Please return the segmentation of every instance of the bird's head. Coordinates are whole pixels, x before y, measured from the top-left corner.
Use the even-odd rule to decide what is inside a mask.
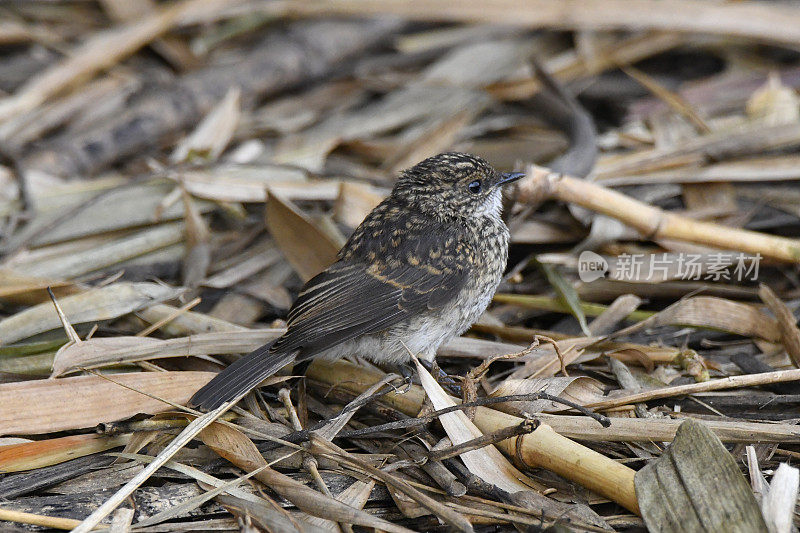
[[[420,210],[425,214],[444,219],[467,219],[479,216],[499,217],[502,207],[501,187],[522,177],[524,173],[503,173],[496,171],[486,160],[466,153],[449,152],[430,157],[402,172],[391,196]]]

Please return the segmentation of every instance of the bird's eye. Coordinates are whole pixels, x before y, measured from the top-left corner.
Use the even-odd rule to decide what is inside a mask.
[[[482,188],[482,184],[480,180],[477,180],[470,182],[468,186],[468,189],[471,193],[476,194],[480,193]]]

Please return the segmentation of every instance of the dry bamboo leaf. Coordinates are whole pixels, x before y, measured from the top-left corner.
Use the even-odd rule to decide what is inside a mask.
[[[390,523],[324,495],[268,467],[266,461],[251,440],[234,428],[215,423],[201,432],[200,436],[205,444],[221,456],[246,471],[250,471],[267,466],[255,477],[280,495],[293,503],[304,512],[327,519],[375,528],[386,531],[401,533],[409,533],[407,529]]]
[[[565,228],[558,225],[548,223],[544,221],[530,220],[524,220],[515,225],[511,228],[511,244],[544,244],[561,243],[578,241],[583,235],[579,230],[571,228]]]
[[[289,262],[305,282],[332,264],[336,259],[339,248],[334,241],[289,201],[285,200],[274,194],[270,194],[267,204],[266,215],[266,223],[271,235]]]
[[[215,161],[222,153],[232,138],[240,119],[240,98],[241,92],[238,87],[231,87],[221,101],[212,109],[191,134],[178,145],[170,156],[171,162],[177,163],[195,158],[199,158],[206,161]]]
[[[389,169],[391,174],[396,174],[424,159],[446,151],[452,147],[459,136],[481,110],[469,108],[460,111],[451,116],[445,116],[438,119],[430,120],[410,141],[405,143],[384,163],[384,167]]]
[[[48,298],[44,289],[50,287],[59,296],[80,291],[80,289],[74,286],[69,282],[46,278],[41,278],[3,268],[0,268],[0,298],[17,303],[29,303],[33,302],[37,303]]]
[[[170,409],[171,405],[125,387],[127,386],[176,404],[183,404],[216,374],[212,372],[200,372],[183,371],[109,375],[108,379],[98,376],[87,376],[0,384],[0,435],[15,434],[35,434],[93,427],[99,423],[121,420],[139,413],[156,413]]]
[[[138,283],[119,282],[101,288],[91,289],[82,293],[61,298],[59,302],[70,322],[74,324],[107,320],[121,316],[159,302],[177,297],[183,291],[158,284],[142,282]],[[50,302],[46,302],[27,309],[0,321],[0,345],[7,344],[47,331],[59,328],[61,324]]]
[[[124,337],[94,338],[84,341],[79,345],[65,346],[53,366],[54,376],[80,369],[89,369],[162,358],[247,353],[282,335],[286,329],[269,329],[203,333],[189,336],[163,340],[144,337]]]
[[[183,284],[188,287],[196,288],[206,276],[211,262],[210,232],[206,222],[202,217],[194,201],[182,186],[180,191],[184,207],[185,219],[187,252],[182,263],[182,276]]]
[[[592,335],[597,336],[609,333],[621,322],[639,307],[643,300],[634,294],[626,294],[617,297],[607,309],[590,323],[588,327]]]
[[[339,184],[338,180],[309,181],[305,171],[294,168],[276,165],[247,166],[246,165],[217,165],[209,170],[189,170],[180,175],[181,184],[195,197],[224,202],[264,203],[267,198],[267,188],[274,193],[290,200],[334,200],[338,194]]]
[[[488,96],[481,91],[454,86],[440,86],[432,84],[417,83],[401,89],[394,91],[378,102],[366,106],[358,111],[344,115],[336,115],[299,134],[285,137],[280,142],[275,150],[274,160],[283,163],[291,163],[315,171],[321,171],[326,157],[336,146],[342,142],[396,129],[421,119],[430,119],[437,116],[451,116],[464,109],[482,110],[491,102]],[[471,70],[476,71],[481,70],[474,64]]]
[[[122,349],[143,347],[155,344],[160,344],[160,340],[144,337],[121,337],[92,338],[78,343],[65,344],[57,351],[53,362],[51,378],[59,377],[68,371],[96,367],[98,359],[102,362],[106,353]]]
[[[797,321],[791,311],[777,296],[767,285],[762,283],[759,288],[759,295],[762,300],[769,308],[775,316],[780,333],[780,340],[789,356],[796,367],[800,367],[800,330],[797,326]]]
[[[163,250],[170,246],[184,241],[184,223],[167,223],[131,233],[119,238],[111,239],[104,243],[90,244],[85,250],[68,251],[45,260],[36,260],[32,257],[14,263],[13,268],[18,271],[29,273],[36,276],[49,277],[60,279],[77,277],[87,273],[106,268],[156,252]],[[74,240],[71,244],[77,244]]]
[[[646,353],[639,349],[635,348],[625,348],[612,351],[605,354],[610,358],[614,358],[621,361],[630,363],[633,362],[637,363],[644,368],[648,372],[652,372],[655,368],[655,363]],[[674,359],[675,354],[673,354]]]
[[[663,325],[677,325],[712,328],[729,332],[748,337],[757,337],[772,342],[780,342],[781,336],[778,321],[766,315],[753,306],[736,302],[721,298],[702,296],[697,296],[681,300],[652,316],[628,328],[618,331],[614,335],[620,335],[646,327],[653,327]]]
[[[42,207],[32,221],[10,239],[8,246],[13,249],[28,244],[39,246],[73,240],[123,229],[136,228],[152,224],[157,213],[163,222],[183,218],[183,209],[181,203],[176,203],[165,209],[161,204],[164,199],[174,188],[174,183],[163,180],[155,180],[146,183],[122,185],[116,178],[100,179],[94,187],[58,186],[51,185],[41,192],[34,195],[36,201],[42,203]],[[198,208],[205,213],[213,207],[209,202],[199,202]]]
[[[153,42],[151,46],[178,70],[187,70],[192,67],[196,67],[198,62],[196,57],[180,37],[174,36],[166,36]],[[139,0],[135,1],[121,0],[102,0],[103,7],[115,21],[124,22],[135,20],[149,15],[158,8],[158,4],[153,0]]]
[[[716,436],[700,422],[690,419],[681,425],[671,446],[661,457],[647,464],[635,477],[636,491],[643,517],[649,530],[663,532],[716,532],[720,531],[750,533],[767,531],[761,512],[746,481],[734,459]]]
[[[271,240],[267,240],[262,243],[250,247],[247,252],[236,258],[231,258],[234,262],[221,271],[217,272],[203,282],[203,286],[215,288],[227,288],[241,282],[280,261],[282,257],[280,252]],[[218,263],[217,268],[221,267]]]
[[[495,397],[522,394],[531,394],[540,392],[559,397],[582,405],[602,398],[604,394],[600,383],[590,377],[554,377],[550,378],[504,379],[492,392],[490,396]],[[557,412],[570,409],[570,407],[545,399],[526,401],[515,401],[497,405],[496,408],[508,413],[523,417],[542,412]]]
[[[336,221],[351,228],[357,227],[371,210],[375,208],[383,199],[384,195],[380,194],[371,186],[364,184],[348,182],[342,182],[339,191],[334,207],[334,217]]]
[[[536,486],[526,476],[512,465],[492,444],[483,448],[468,451],[460,455],[469,471],[483,480],[509,492],[528,490]],[[453,444],[459,444],[484,435],[469,418],[461,411],[441,415],[439,419]],[[422,384],[435,409],[439,410],[456,405],[421,364],[415,359],[416,366]]]
[[[366,93],[366,89],[359,81],[348,79],[324,81],[299,94],[291,94],[272,100],[265,105],[244,118],[245,123],[241,129],[249,132],[256,131],[272,131],[284,134],[295,133],[312,125],[319,120],[323,113],[343,111],[362,101]]]
[[[796,45],[800,40],[800,12],[795,7],[753,3],[718,4],[683,0],[640,0],[632,4],[625,0],[564,0],[557,2],[546,0],[530,0],[521,5],[513,0],[495,0],[491,4],[453,3],[443,0],[427,0],[410,3],[399,0],[340,0],[332,3],[318,0],[286,4],[277,8],[281,12],[299,14],[345,14],[363,16],[367,14],[385,14],[425,21],[476,22],[502,24],[532,28],[550,28],[574,30],[658,30],[687,33],[710,33],[728,37],[732,35],[766,41]]]
[[[145,308],[135,313],[138,317],[151,324],[162,323],[161,330],[171,336],[178,336],[209,332],[226,333],[238,331],[248,331],[244,327],[200,313],[189,311],[181,311],[175,307],[165,304],[156,304]]]
[[[35,469],[56,464],[83,456],[100,452],[126,444],[131,435],[106,436],[93,434],[82,434],[17,444],[0,445],[0,473],[15,472]]]
[[[148,16],[126,25],[93,35],[66,56],[65,60],[28,80],[14,95],[0,102],[0,122],[35,108],[54,95],[99,71],[110,67],[167,31],[189,13],[199,10],[222,9],[235,2],[231,0],[186,0],[179,3],[157,11]]]

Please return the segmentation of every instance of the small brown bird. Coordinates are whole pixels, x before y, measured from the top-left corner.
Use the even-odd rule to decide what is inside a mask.
[[[209,410],[241,396],[293,361],[303,361],[318,357],[334,359],[350,354],[364,357],[379,363],[401,363],[409,360],[408,350],[431,362],[439,346],[465,331],[486,309],[500,281],[507,263],[509,232],[501,217],[502,204],[501,187],[522,177],[522,173],[499,173],[480,157],[461,153],[445,153],[427,159],[402,173],[391,194],[368,215],[339,252],[337,262],[305,284],[288,314],[288,330],[283,336],[234,362],[194,395],[189,404]]]

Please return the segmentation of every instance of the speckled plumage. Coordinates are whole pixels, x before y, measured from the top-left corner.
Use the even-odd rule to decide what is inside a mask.
[[[465,331],[487,307],[500,281],[507,262],[509,232],[501,218],[501,185],[520,176],[497,173],[484,159],[466,154],[448,153],[432,157],[403,172],[391,194],[365,218],[339,253],[337,262],[306,284],[289,312],[287,333],[273,343],[251,353],[230,366],[195,395],[190,403],[210,409],[245,392],[293,360],[305,360],[316,357],[336,358],[346,355],[357,355],[379,362],[400,362],[408,360],[408,349],[426,359],[432,359],[440,345]]]

